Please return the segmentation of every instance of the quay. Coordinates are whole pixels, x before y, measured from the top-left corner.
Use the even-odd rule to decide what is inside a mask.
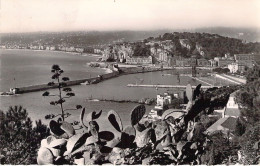
[[[140,84],[128,84],[127,87],[139,87],[154,88],[177,88],[186,89],[186,85],[156,85]],[[201,86],[202,89],[208,89],[214,87],[220,88],[222,86]],[[192,86],[192,88],[196,88],[196,86]]]

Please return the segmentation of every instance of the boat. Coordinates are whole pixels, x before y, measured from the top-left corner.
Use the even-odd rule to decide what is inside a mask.
[[[2,92],[0,96],[11,96],[16,95],[14,93],[10,92]]]
[[[85,82],[80,84],[83,85],[89,85],[91,83],[88,81]]]

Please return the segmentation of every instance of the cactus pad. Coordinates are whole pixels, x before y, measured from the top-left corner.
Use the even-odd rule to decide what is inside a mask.
[[[186,87],[186,95],[189,101],[192,101],[193,97],[193,93],[192,88],[190,84],[189,83]]]
[[[110,122],[117,131],[121,132],[123,129],[122,122],[120,117],[116,111],[112,110],[111,109],[108,113],[107,117]]]
[[[132,126],[136,125],[142,118],[144,115],[146,111],[146,109],[144,105],[139,105],[137,106],[132,110],[131,115],[131,122]]]

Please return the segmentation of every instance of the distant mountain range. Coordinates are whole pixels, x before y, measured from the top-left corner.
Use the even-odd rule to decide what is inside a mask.
[[[116,42],[129,41],[136,41],[145,39],[151,37],[156,37],[165,33],[180,32],[194,32],[205,33],[220,34],[218,35],[229,37],[241,39],[245,42],[260,42],[260,29],[254,28],[230,28],[217,27],[213,28],[207,28],[187,29],[165,30],[143,31],[104,31],[74,32],[44,32],[22,33],[4,33],[0,34],[0,44],[15,44],[20,45],[31,44],[40,45],[38,44],[51,45],[60,45],[83,46],[90,46],[99,45],[112,44]]]

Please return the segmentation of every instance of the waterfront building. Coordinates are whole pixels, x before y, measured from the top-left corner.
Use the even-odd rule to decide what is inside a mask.
[[[210,66],[210,62],[208,60],[204,59],[197,59],[197,66],[203,67],[207,67]]]
[[[211,67],[216,67],[217,65],[216,61],[214,59],[210,59],[209,62]]]
[[[228,65],[228,69],[230,70],[230,73],[234,73],[241,72],[241,73],[245,72],[245,65],[244,65],[237,63],[233,63]]]
[[[256,57],[259,56],[260,56],[259,54],[234,54],[234,56],[236,63],[237,63],[242,66],[242,65],[248,67],[248,68],[252,68],[256,63]]]
[[[232,93],[231,93],[224,112],[224,117],[236,117],[236,118],[240,116],[240,111],[238,103],[236,102],[235,95],[237,91],[236,91]]]
[[[149,64],[153,64],[154,62],[154,60],[152,56],[144,57],[131,57],[127,56],[126,59],[126,63],[129,64],[147,64],[145,65]]]
[[[102,50],[97,48],[95,48],[94,51],[95,54],[102,54]]]
[[[196,59],[194,58],[184,58],[182,59],[176,59],[176,66],[182,67],[186,67],[195,66],[197,65]]]
[[[191,66],[190,65],[190,61],[187,59],[177,59],[176,62],[176,66],[183,67]]]
[[[65,50],[67,52],[75,52],[75,47],[71,46],[72,47],[66,47]]]
[[[216,62],[216,66],[219,67],[228,67],[228,65],[233,63],[234,61],[235,60],[218,57],[215,57],[214,59]]]
[[[155,108],[160,109],[162,109],[167,106],[171,104],[172,102],[172,96],[170,94],[166,93],[162,94],[164,95],[157,95],[157,103],[155,107]]]
[[[76,46],[75,51],[79,53],[83,53],[84,52],[84,48],[78,47],[77,48]]]

